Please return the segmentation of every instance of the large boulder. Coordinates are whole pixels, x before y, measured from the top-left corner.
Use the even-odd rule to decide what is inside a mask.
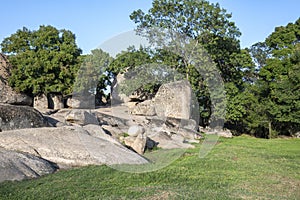
[[[71,95],[67,97],[66,104],[69,108],[80,109],[95,109],[95,104],[96,98],[94,94],[74,93],[76,94]]]
[[[199,114],[197,113],[198,109],[198,106],[195,99],[191,86],[188,81],[181,81],[173,82],[161,85],[161,86],[155,96],[154,102],[155,111],[158,117],[164,118],[168,117],[182,119],[193,119],[196,121],[200,120],[198,118]]]
[[[125,74],[118,74],[113,82],[112,87],[112,91],[111,95],[112,99],[112,104],[115,104],[126,103],[130,101],[130,97],[127,95],[121,92],[121,88],[122,82],[124,83],[125,79],[126,81]]]
[[[17,180],[21,180],[31,178],[36,178],[40,176],[48,174],[53,173],[57,170],[57,166],[55,164],[41,158],[31,155],[23,153],[12,151],[6,150],[2,148],[0,148],[0,182],[2,182],[6,180],[10,180],[14,181]]]
[[[69,111],[65,117],[65,121],[70,123],[77,124],[82,126],[90,124],[94,124],[99,125],[99,122],[96,116],[90,112],[86,110],[80,109],[73,109]]]
[[[44,127],[49,126],[47,122],[43,116],[38,111],[31,107],[25,106],[15,106],[7,104],[0,104],[0,132],[2,131],[18,129],[31,128]]]
[[[24,94],[16,92],[13,88],[9,86],[8,81],[10,74],[11,65],[10,65],[6,56],[0,53],[0,103],[10,104],[19,105],[32,105],[32,98]]]
[[[116,141],[112,142],[113,138],[108,139],[99,125],[98,129],[91,127],[84,127],[86,128],[71,126],[64,126],[66,127],[27,129],[1,132],[0,136],[0,146],[6,149],[24,152],[39,156],[52,162],[56,163],[61,167],[81,166],[106,164],[110,165],[117,164],[143,164],[148,163],[148,161]]]

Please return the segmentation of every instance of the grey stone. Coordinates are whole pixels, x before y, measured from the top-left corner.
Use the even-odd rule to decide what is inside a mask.
[[[31,178],[36,178],[47,174],[54,173],[57,169],[58,168],[55,164],[41,158],[31,155],[23,153],[11,151],[0,148],[0,182],[2,182],[6,180],[10,180],[13,181],[26,179]]]
[[[87,94],[77,93],[72,95],[67,98],[66,103],[69,108],[78,109],[95,109],[95,95],[93,94]]]
[[[48,95],[49,108],[52,109],[56,110],[59,109],[63,109],[64,107],[63,96],[60,94],[56,94],[52,93]]]
[[[135,104],[137,105],[131,107],[130,109],[130,113],[134,115],[152,116],[156,115],[155,108],[152,101],[151,100],[147,100],[140,103]]]
[[[1,131],[18,129],[30,128],[45,127],[49,126],[49,125],[43,116],[38,111],[31,107],[25,106],[15,106],[7,104],[0,104],[0,129]]]
[[[90,112],[86,111],[88,110],[76,109],[72,109],[74,110],[70,110],[65,117],[66,122],[72,123],[73,124],[77,124],[82,126],[90,124],[94,124],[99,125],[99,121],[97,119],[95,115]]]
[[[136,137],[139,135],[144,133],[145,131],[144,127],[139,125],[132,125],[134,126],[130,126],[127,133],[128,133],[129,136]]]
[[[173,136],[165,132],[161,131],[160,132],[147,136],[152,140],[156,142],[157,146],[163,149],[167,149],[184,148],[182,149],[189,148],[194,148],[194,146],[190,144],[184,142],[184,138],[180,136]]]
[[[83,166],[90,165],[97,165],[106,164],[110,165],[117,164],[143,164],[148,162],[148,161],[125,147],[117,144],[117,141],[113,142],[109,139],[100,131],[93,132],[89,130],[93,127],[84,127],[86,128],[70,126],[64,126],[66,127],[50,128],[45,128],[27,129],[1,132],[0,137],[0,146],[6,149],[24,152],[39,156],[52,162],[56,163],[61,167]]]
[[[4,55],[0,53],[0,103],[18,105],[26,105],[31,106],[33,101],[33,99],[27,95],[25,94],[16,92],[13,88],[9,86],[8,81],[10,75],[10,71],[12,67],[8,61],[7,57]]]
[[[139,134],[135,139],[131,147],[139,154],[141,155],[144,154],[145,149],[146,147],[146,143],[147,139],[146,135],[142,134]]]
[[[130,100],[129,96],[121,92],[121,85],[126,79],[124,74],[118,74],[114,81],[113,82],[112,86],[111,99],[112,104],[117,104],[126,103],[130,101]]]
[[[154,99],[154,105],[157,116],[164,118],[168,117],[182,119],[193,119],[198,122],[198,116],[197,112],[193,112],[198,108],[192,89],[188,81],[178,81],[173,83],[164,84],[160,87]]]
[[[40,94],[42,95],[35,96],[34,99],[33,107],[38,110],[42,111],[47,110],[49,106],[48,105],[48,99],[46,95],[44,94]]]

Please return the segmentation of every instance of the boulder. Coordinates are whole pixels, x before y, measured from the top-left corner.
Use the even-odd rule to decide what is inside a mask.
[[[48,109],[49,105],[48,107],[48,97],[44,94],[42,94],[34,97],[33,106],[34,108],[40,111],[44,111]]]
[[[113,138],[117,139],[125,133],[123,130],[117,127],[115,127],[108,125],[103,125],[101,126],[106,133],[106,134],[111,135]]]
[[[43,175],[54,173],[58,168],[55,164],[41,158],[31,155],[23,153],[12,151],[6,150],[2,148],[0,148],[0,182],[2,182],[6,180],[12,180],[10,181],[21,180],[31,178],[36,178]]]
[[[12,66],[10,65],[6,56],[0,53],[0,103],[18,105],[28,105],[28,106],[32,105],[32,98],[25,94],[16,92],[13,88],[9,86],[8,81],[10,75],[10,71]]]
[[[58,164],[60,168],[65,167],[95,165],[106,164],[110,165],[117,164],[144,164],[148,162],[147,160],[118,143],[117,141],[113,142],[105,136],[104,136],[102,131],[95,130],[93,133],[90,129],[94,127],[84,127],[86,128],[71,126],[64,126],[66,127],[27,129],[1,132],[0,136],[0,146],[6,149],[24,152],[39,156],[50,161]]]
[[[136,150],[134,151],[141,155],[145,153],[144,152],[146,147],[147,138],[146,135],[142,134],[139,134],[135,139],[131,147],[132,147],[132,149]]]
[[[73,109],[68,112],[65,117],[65,121],[73,124],[77,124],[82,126],[90,124],[94,124],[99,125],[99,121],[98,121],[96,116],[90,112],[86,111],[88,110],[77,109]]]
[[[64,103],[63,96],[60,94],[56,94],[52,93],[48,95],[48,101],[49,109],[55,109],[53,110],[62,109],[64,108]]]
[[[87,94],[77,93],[72,95],[67,98],[66,104],[69,108],[80,109],[95,109],[95,95],[93,94]]]
[[[51,173],[55,172],[57,168],[57,166],[56,165],[41,158],[27,154],[11,151],[0,149],[0,182],[7,180],[22,180],[28,178],[34,178]]]
[[[151,100],[147,100],[140,103],[137,103],[133,106],[131,106],[130,111],[131,114],[136,115],[150,116],[154,116],[156,114],[155,109],[155,108],[152,101]],[[129,103],[131,103],[130,101]]]
[[[198,107],[190,85],[188,81],[176,81],[178,82],[173,82],[161,85],[161,86],[156,94],[154,99],[154,103],[155,111],[158,117],[165,118],[169,117],[181,119],[193,119],[197,122],[199,117],[198,111]]]
[[[135,137],[133,136],[121,137],[122,140],[126,146],[132,149],[136,152],[141,155],[145,153],[144,152],[147,146],[147,139],[146,135],[142,134],[140,134]]]
[[[228,138],[232,138],[233,136],[232,132],[229,130],[223,130],[221,131],[217,131],[217,135],[221,137]]]
[[[125,79],[126,81],[125,74],[118,74],[112,84],[111,100],[112,104],[117,104],[126,103],[130,101],[130,100],[129,96],[121,92],[121,86],[122,82],[124,83]]]
[[[134,126],[130,126],[127,133],[128,133],[129,136],[136,137],[139,135],[144,133],[145,131],[144,127],[139,125],[132,125]]]
[[[49,126],[49,125],[43,116],[38,111],[31,107],[25,106],[16,106],[5,104],[0,104],[0,131],[29,128],[45,127]]]
[[[228,138],[232,138],[233,136],[233,135],[231,131],[227,129],[210,129],[208,128],[204,130],[205,133],[209,135],[217,135],[221,137]]]
[[[167,149],[184,148],[182,149],[189,148],[194,148],[194,146],[185,142],[183,137],[177,135],[173,136],[172,135],[162,131],[160,131],[160,132],[149,135],[148,137],[156,143],[158,147],[162,148],[163,149]]]

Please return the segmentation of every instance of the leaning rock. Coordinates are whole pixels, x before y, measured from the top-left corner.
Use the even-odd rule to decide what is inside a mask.
[[[69,111],[69,113],[65,116],[65,120],[70,123],[75,124],[81,125],[82,126],[90,124],[94,124],[99,125],[99,121],[97,119],[92,113],[85,110],[77,109],[76,109]]]
[[[131,147],[139,154],[142,155],[144,152],[145,151],[147,138],[146,135],[142,134],[139,134],[136,138]]]
[[[143,154],[146,148],[147,144],[147,139],[146,135],[142,134],[139,134],[137,137],[129,136],[122,138],[123,141],[126,146],[132,149],[136,152],[141,155]]]
[[[197,121],[199,115],[198,111],[198,107],[190,85],[188,81],[178,81],[173,83],[164,84],[160,87],[154,99],[154,105],[156,114],[160,117],[164,118],[168,117],[182,119],[193,119]]]
[[[17,129],[31,128],[44,127],[49,126],[45,119],[44,118],[41,113],[38,112],[38,111],[31,107],[23,106],[16,106],[5,104],[0,104],[0,131],[12,130]]]
[[[0,182],[7,180],[15,181],[16,180],[21,180],[29,178],[36,178],[40,176],[48,174],[53,173],[57,170],[57,166],[56,165],[36,156],[26,154],[7,150],[0,148]]]
[[[112,91],[111,95],[112,99],[112,104],[116,104],[125,103],[129,102],[130,100],[129,96],[121,92],[121,87],[124,82],[126,79],[124,74],[118,74],[114,81],[113,82],[112,87]]]
[[[0,146],[6,149],[24,152],[39,156],[52,162],[56,163],[61,167],[81,166],[106,164],[110,165],[117,164],[146,164],[148,161],[120,144],[116,141],[112,142],[105,137],[103,137],[103,133],[96,131],[90,134],[90,128],[86,128],[88,131],[84,130],[82,127],[68,126],[67,127],[51,128],[23,129],[24,130],[5,131],[0,134]]]
[[[13,88],[9,86],[8,81],[10,75],[10,71],[12,67],[9,63],[7,57],[4,55],[0,53],[0,103],[10,104],[17,105],[28,105],[28,106],[32,105],[32,98],[24,94],[16,92]]]

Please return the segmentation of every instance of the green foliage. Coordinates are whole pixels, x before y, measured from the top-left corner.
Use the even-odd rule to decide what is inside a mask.
[[[171,0],[153,0],[152,7],[146,14],[141,10],[134,11],[129,17],[137,24],[137,31],[142,33],[149,28],[162,28],[171,30],[175,33],[189,37],[200,42],[201,45],[206,49],[213,60],[217,65],[225,81],[235,81],[237,76],[239,75],[239,70],[231,65],[230,58],[232,53],[239,53],[240,48],[238,38],[241,34],[233,22],[230,22],[231,14],[228,14],[226,10],[221,8],[219,4],[211,4],[207,1],[179,0],[169,1]],[[157,43],[156,34],[148,34],[148,37],[152,42]]]
[[[74,86],[73,93],[79,93],[83,95],[96,94],[96,105],[100,104],[101,98],[106,95],[104,92],[107,88],[107,86],[111,85],[111,74],[108,69],[113,59],[109,55],[109,54],[100,49],[95,49],[91,51],[91,54],[87,55],[82,58],[83,60],[76,77]]]
[[[241,51],[238,38],[241,34],[235,24],[230,20],[231,16],[225,9],[221,8],[219,4],[211,4],[207,1],[179,0],[153,0],[152,7],[146,14],[141,10],[136,10],[129,16],[137,25],[137,32],[147,38],[154,47],[158,48],[163,58],[163,63],[176,69],[181,73],[185,74],[191,84],[199,102],[200,107],[201,125],[205,126],[209,124],[209,117],[213,121],[218,119],[225,120],[225,96],[222,91],[222,87],[218,87],[221,81],[212,81],[218,75],[213,71],[214,67],[209,60],[214,61],[216,67],[219,71],[223,81],[228,83],[233,82],[240,90],[243,86],[243,80],[250,80],[254,71],[253,64],[249,52],[245,50]],[[185,48],[184,52],[179,50]],[[211,86],[217,87],[213,89]]]
[[[193,149],[189,149],[177,160],[166,167],[157,171],[145,173],[127,173],[115,170],[106,166],[91,166],[66,170],[61,170],[57,173],[30,180],[0,183],[0,199],[12,200],[17,199],[93,199],[214,199],[272,199],[276,200],[289,199],[299,199],[300,195],[298,185],[300,181],[299,167],[300,159],[299,155],[300,151],[299,147],[300,143],[300,139],[279,139],[269,140],[252,138],[247,136],[243,136],[230,139],[223,139],[219,140],[218,145],[203,159],[198,159],[200,144]],[[162,151],[159,149],[153,152],[158,152]]]
[[[5,39],[1,42],[2,52],[9,55],[9,59],[13,66],[12,75],[9,81],[11,86],[15,88],[18,91],[24,92],[35,95],[43,93],[60,93],[67,94],[71,93],[73,84],[79,65],[79,58],[81,51],[77,46],[75,40],[75,36],[71,31],[65,30],[58,30],[54,27],[50,26],[41,26],[37,31],[32,31],[24,27]]]
[[[250,128],[250,132],[271,138],[281,134],[290,135],[300,130],[300,89],[300,19],[299,19],[294,23],[289,23],[287,26],[277,27],[273,33],[262,43],[257,43],[251,47],[250,52],[258,66],[257,79],[253,84],[248,86],[249,90],[253,93],[252,104],[253,110],[249,109],[250,113],[245,116],[246,121],[246,125]]]

